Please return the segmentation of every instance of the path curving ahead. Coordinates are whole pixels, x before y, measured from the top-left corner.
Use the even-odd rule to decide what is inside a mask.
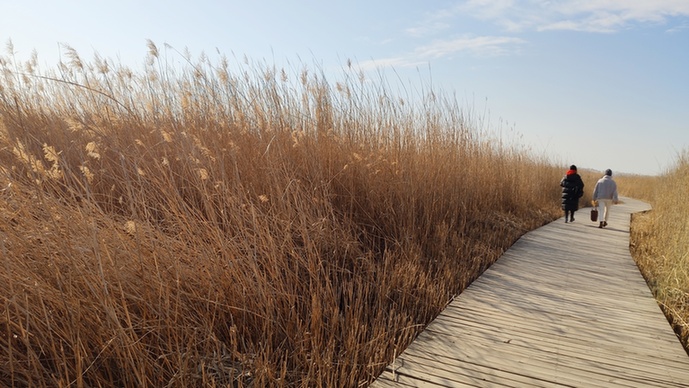
[[[630,214],[650,209],[649,205],[631,198],[622,198],[623,203],[614,207],[606,228],[600,230],[589,218],[590,208],[579,210],[574,223],[565,223],[563,218],[524,235],[492,266],[449,305],[385,371],[370,387],[689,387],[689,359],[652,295],[629,252]]]

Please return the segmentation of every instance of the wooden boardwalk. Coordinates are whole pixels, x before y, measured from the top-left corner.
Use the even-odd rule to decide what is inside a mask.
[[[629,248],[630,213],[649,209],[647,204],[624,197],[624,203],[614,207],[606,229],[600,229],[589,218],[589,209],[580,210],[574,223],[565,224],[562,219],[524,235],[492,266],[448,306],[386,370],[370,387],[689,387],[689,359],[656,302],[630,255]]]

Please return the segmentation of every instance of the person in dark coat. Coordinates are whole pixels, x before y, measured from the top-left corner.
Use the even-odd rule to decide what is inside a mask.
[[[577,167],[575,165],[571,165],[564,178],[561,180],[560,185],[562,188],[562,202],[561,200],[562,208],[565,213],[565,223],[575,221],[574,215],[576,210],[578,209],[579,198],[583,197],[584,183],[577,171]]]

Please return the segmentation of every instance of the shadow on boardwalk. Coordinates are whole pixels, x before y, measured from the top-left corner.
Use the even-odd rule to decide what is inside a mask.
[[[371,386],[375,388],[386,387],[630,387],[689,387],[689,359],[654,299],[629,253],[629,226],[631,213],[650,209],[647,204],[625,197],[622,204],[614,207],[606,228],[600,229],[588,217],[588,209],[583,209],[574,223],[565,224],[562,219],[524,235],[489,269],[443,311]]]

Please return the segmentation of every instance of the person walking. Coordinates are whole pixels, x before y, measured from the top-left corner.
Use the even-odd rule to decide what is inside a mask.
[[[579,199],[583,196],[584,190],[584,183],[577,171],[577,167],[575,165],[571,165],[565,176],[561,181],[560,184],[562,188],[562,202],[561,200],[562,208],[565,213],[565,223],[575,221],[574,215],[578,208]]]
[[[592,198],[595,205],[599,207],[600,220],[599,227],[600,228],[606,227],[611,207],[619,202],[616,182],[612,178],[612,170],[607,169],[604,176],[598,180],[595,186]]]

